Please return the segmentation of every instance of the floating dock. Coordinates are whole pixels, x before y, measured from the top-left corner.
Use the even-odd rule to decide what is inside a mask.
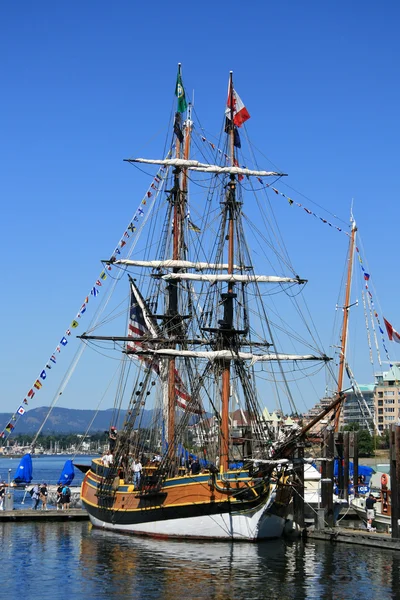
[[[39,521],[42,522],[74,521],[89,520],[88,514],[85,510],[81,509],[55,510],[57,509],[39,510],[27,509],[25,510],[10,510],[0,511],[0,523],[5,522],[28,522],[26,521],[35,522]]]
[[[400,539],[393,539],[390,534],[377,532],[370,532],[366,530],[359,530],[347,528],[334,528],[332,529],[326,528],[324,529],[313,529],[307,530],[306,539],[315,540],[321,540],[328,541],[334,544],[340,542],[373,547],[390,550],[400,550]]]

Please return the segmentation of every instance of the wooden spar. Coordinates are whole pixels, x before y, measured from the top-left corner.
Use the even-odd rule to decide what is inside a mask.
[[[167,434],[168,450],[171,459],[175,451],[174,447],[175,429],[175,373],[176,369],[175,358],[171,357],[168,362],[168,394],[167,427]],[[174,197],[173,220],[173,249],[172,256],[173,260],[177,260],[180,255],[179,243],[180,239],[181,220],[180,201],[181,203],[180,192],[179,169],[175,167],[174,174]],[[168,313],[171,319],[172,329],[174,326],[174,320],[178,311],[177,282],[169,282],[168,287],[168,296],[169,300],[168,309]],[[175,145],[175,158],[181,158],[181,140],[176,136]],[[178,67],[178,76],[181,76],[181,65],[179,62]],[[180,115],[177,111],[175,119]],[[172,347],[175,348],[177,344],[173,343]],[[178,124],[180,126],[180,117]]]
[[[344,396],[340,391],[336,398],[320,413],[305,426],[301,430],[296,436],[297,438],[302,436],[306,433],[316,424],[327,414],[334,409],[343,401]]]
[[[183,230],[183,223],[185,212],[185,206],[187,190],[187,169],[182,169],[182,178],[180,175],[180,168],[175,168],[174,193],[173,228],[173,251],[172,260],[181,260],[181,252],[184,245]],[[176,366],[175,357],[169,358],[168,379],[168,428],[167,437],[169,452],[174,454],[175,426],[176,387],[175,383],[176,373]],[[169,297],[169,306],[168,308],[174,338],[177,334],[178,316],[179,309],[178,300],[178,279],[168,283]],[[189,105],[188,117],[186,125],[183,152],[183,159],[188,161],[190,150],[191,130],[190,107]],[[176,158],[180,158],[182,151],[182,144],[178,137],[176,137],[175,152]],[[178,67],[178,74],[181,75],[181,65],[179,62]],[[171,348],[176,348],[176,343],[174,342]],[[174,267],[173,272],[177,273],[178,269]],[[175,118],[177,118],[180,113],[177,113]]]
[[[220,468],[223,472],[228,470],[229,460],[229,409],[230,387],[230,360],[223,362],[222,379],[221,410],[220,451]],[[236,185],[235,180],[235,176],[231,174],[231,179],[227,193],[228,227],[228,273],[233,274],[234,258],[234,213],[235,191]],[[231,70],[229,80],[230,114],[230,142],[231,164],[234,165],[235,161],[233,113],[233,74]],[[233,291],[234,283],[230,282],[228,285],[228,292],[224,300],[225,306],[225,326],[232,330],[233,322]]]
[[[347,335],[348,331],[348,321],[350,305],[350,298],[352,277],[352,273],[354,258],[354,253],[356,233],[357,229],[355,221],[353,220],[351,235],[350,240],[348,265],[346,286],[345,299],[343,320],[341,340],[341,346],[338,379],[338,386],[337,391],[339,395],[342,390],[345,364],[346,360]],[[339,424],[341,409],[341,404],[338,404],[335,410],[334,427],[335,431],[339,431]]]

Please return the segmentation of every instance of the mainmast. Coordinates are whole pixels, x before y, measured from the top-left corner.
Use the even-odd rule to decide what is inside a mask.
[[[230,389],[231,385],[230,378],[231,360],[225,360],[222,364],[221,426],[220,435],[220,468],[222,472],[227,471],[229,463],[229,407]],[[231,173],[226,195],[225,208],[227,212],[228,230],[228,274],[233,274],[234,260],[234,218],[236,207],[236,182],[235,175]],[[230,348],[233,334],[234,336],[233,319],[233,301],[236,296],[234,293],[234,282],[231,281],[228,285],[227,293],[220,294],[224,308],[224,315],[223,322],[220,326],[222,341],[222,347],[226,349]],[[231,70],[229,80],[229,89],[228,94],[230,110],[230,127],[229,134],[230,156],[231,165],[235,167],[234,123],[233,74]]]
[[[339,363],[338,384],[337,391],[338,395],[342,393],[343,381],[346,358],[348,323],[350,304],[350,298],[354,257],[355,242],[357,229],[355,220],[352,216],[352,229],[350,239],[348,263],[345,299],[345,303],[343,309],[343,321],[341,338],[340,355]],[[335,431],[339,431],[339,423],[342,404],[338,404],[335,409],[334,422]]]

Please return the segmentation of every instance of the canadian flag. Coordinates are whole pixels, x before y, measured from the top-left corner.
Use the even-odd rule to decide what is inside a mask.
[[[231,80],[228,86],[228,90],[227,107],[225,112],[226,116],[230,121],[231,117],[231,107],[233,110],[233,121],[236,126],[239,127],[246,121],[250,118],[250,115],[239,96],[232,86]]]
[[[393,341],[397,343],[400,343],[400,335],[386,319],[384,317],[384,321],[389,339],[391,341]]]

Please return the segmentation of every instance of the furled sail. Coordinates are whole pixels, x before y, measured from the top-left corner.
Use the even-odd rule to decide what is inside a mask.
[[[13,480],[16,484],[29,484],[32,480],[33,469],[32,466],[32,459],[31,454],[28,453],[23,456],[20,462],[14,475]]]
[[[70,485],[73,480],[75,476],[73,461],[71,460],[67,460],[64,465],[62,472],[59,479],[57,483],[60,484]]]
[[[161,277],[165,280],[190,280],[214,282],[226,282],[233,283],[237,282],[244,283],[295,283],[302,284],[307,281],[297,278],[273,276],[255,275],[225,274],[207,274],[185,273],[170,273]]]
[[[196,270],[204,270],[208,269],[219,270],[228,270],[228,264],[223,264],[204,262],[196,262],[185,260],[175,260],[171,259],[167,260],[151,260],[147,261],[141,260],[121,259],[113,262],[114,265],[118,265],[135,266],[155,268],[157,269],[162,268],[192,268]],[[245,269],[249,269],[250,267],[241,266],[237,265],[233,265],[233,269],[238,270]]]
[[[171,166],[186,168],[190,170],[199,171],[208,173],[225,174],[230,174],[261,177],[272,176],[279,177],[287,174],[271,171],[255,170],[233,166],[225,167],[207,164],[194,160],[176,159],[178,158],[170,159],[165,159],[161,160],[153,159],[135,158],[137,159],[124,159],[128,162],[133,162]]]
[[[331,359],[324,355],[319,356],[313,355],[278,354],[274,353],[260,355],[244,352],[236,352],[229,350],[204,351],[180,350],[168,349],[159,349],[139,350],[135,351],[139,354],[147,355],[152,354],[162,356],[174,356],[190,358],[203,358],[211,361],[224,359],[229,360],[250,360],[253,364],[257,362],[288,361],[330,361]]]

